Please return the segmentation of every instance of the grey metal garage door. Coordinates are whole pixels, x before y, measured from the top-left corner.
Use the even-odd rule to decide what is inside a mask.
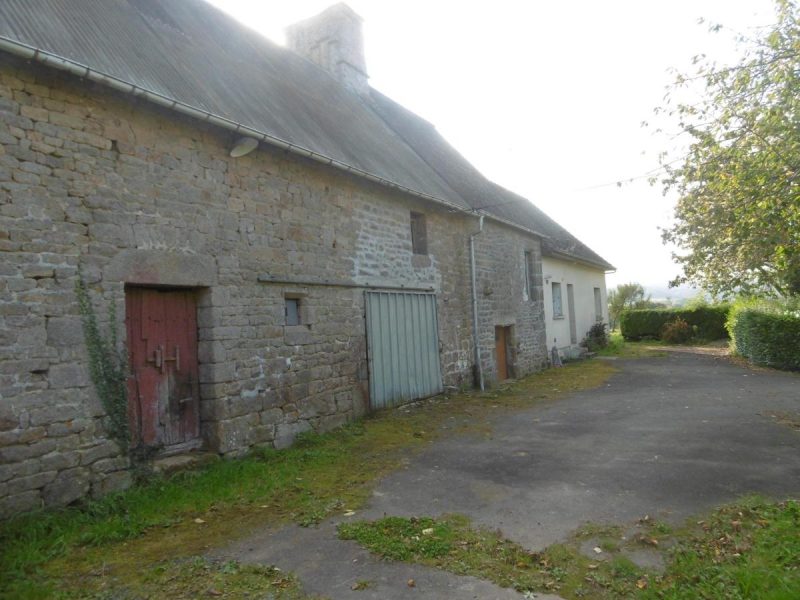
[[[370,378],[370,403],[375,409],[393,406],[416,399],[434,395],[442,391],[442,381],[439,358],[438,328],[435,295],[419,293],[365,292],[367,335]]]

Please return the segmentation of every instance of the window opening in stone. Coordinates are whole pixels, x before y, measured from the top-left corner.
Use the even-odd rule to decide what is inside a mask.
[[[533,300],[532,291],[533,269],[533,259],[531,251],[524,251],[524,277],[525,275],[524,285],[525,297],[529,300]]]
[[[428,255],[427,244],[427,235],[425,215],[421,213],[411,212],[410,217],[411,232],[412,250],[415,255]]]
[[[300,318],[300,300],[296,298],[285,298],[285,309],[286,325],[289,326],[299,325],[301,323]]]

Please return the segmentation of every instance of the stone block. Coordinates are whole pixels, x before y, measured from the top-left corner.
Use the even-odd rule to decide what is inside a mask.
[[[309,329],[303,325],[298,325],[296,326],[286,326],[284,332],[284,340],[287,345],[294,346],[308,345],[314,343],[314,337]]]
[[[89,386],[89,375],[88,370],[84,364],[69,363],[51,366],[49,371],[48,380],[52,388],[59,389],[81,387]]]
[[[107,458],[117,456],[120,452],[118,444],[113,441],[108,440],[104,441],[101,441],[92,447],[80,449],[80,464],[85,466],[93,464],[96,461]]]
[[[16,463],[41,456],[56,449],[57,445],[57,441],[52,439],[43,439],[41,441],[29,444],[21,444],[0,448],[0,464]]]
[[[16,429],[20,426],[20,420],[18,414],[17,416],[9,403],[2,403],[0,406],[0,432]],[[2,397],[2,393],[0,393],[0,397]]]
[[[108,264],[104,273],[106,279],[131,283],[156,285],[160,284],[190,286],[217,286],[217,263],[213,256],[161,250],[137,249],[120,251]]]
[[[71,421],[83,417],[82,412],[79,406],[72,404],[52,404],[52,405],[34,408],[30,409],[30,423],[34,426],[46,426],[54,423]]]
[[[53,480],[57,475],[57,471],[49,471],[45,472],[41,472],[26,476],[20,477],[10,480],[7,484],[8,495],[18,494],[29,490],[41,488]]]
[[[123,456],[118,457],[101,459],[91,463],[91,470],[95,473],[108,473],[123,470],[128,468],[129,464],[128,458]]]
[[[42,507],[42,499],[39,490],[31,490],[18,494],[11,495],[0,498],[0,518],[7,518],[17,514],[28,512]]]
[[[26,428],[16,429],[10,431],[0,432],[0,447],[8,446],[16,444],[27,444],[38,441],[44,438],[47,434],[44,427],[30,427]]]
[[[46,428],[48,438],[49,437],[63,437],[69,435],[79,434],[84,431],[90,426],[91,422],[89,419],[74,419],[63,422],[54,423]]]
[[[274,446],[277,449],[281,449],[286,448],[292,445],[297,435],[311,430],[312,428],[308,421],[298,421],[294,423],[286,423],[277,425],[275,433]]]
[[[51,267],[43,265],[33,265],[23,269],[22,273],[25,278],[36,279],[42,279],[53,278],[55,274],[54,269]]]
[[[342,426],[348,422],[347,415],[339,414],[321,417],[316,422],[316,430],[321,433],[327,432]]]
[[[65,452],[61,451],[52,452],[41,457],[40,462],[42,471],[58,471],[78,466],[80,462],[80,452],[75,450]]]
[[[212,340],[200,341],[198,347],[198,359],[200,363],[205,363],[222,362],[226,360],[226,350],[224,346],[221,342]]]
[[[299,402],[300,418],[306,419],[328,415],[336,412],[336,405],[332,395],[325,395],[304,400]]]
[[[264,410],[264,411],[260,413],[260,423],[263,425],[276,425],[284,420],[284,413],[281,409],[275,408]]]
[[[217,421],[227,419],[231,417],[229,406],[229,402],[227,398],[214,398],[216,399],[205,400],[201,400],[200,405],[200,415],[201,421]]]
[[[85,496],[89,490],[89,475],[87,469],[74,468],[62,471],[49,483],[42,490],[42,497],[46,506],[61,506],[69,504]]]
[[[261,395],[262,401],[262,409],[265,410],[280,406],[282,402],[280,395],[274,390],[267,390]]]
[[[199,368],[199,378],[201,383],[216,383],[229,382],[235,380],[237,375],[236,370],[236,365],[233,361],[222,363],[201,364]]]
[[[262,445],[273,440],[274,440],[276,427],[273,425],[259,425],[251,428],[251,445]]]
[[[251,429],[259,424],[259,418],[257,414],[250,414],[223,421],[207,423],[205,425],[206,438],[212,450],[224,454],[243,449],[247,449],[253,443]]]
[[[56,347],[80,347],[84,342],[84,338],[82,324],[79,317],[52,317],[47,320],[46,330],[47,338],[47,344]]]
[[[353,398],[352,393],[348,391],[340,392],[335,394],[335,399],[336,407],[337,411],[341,413],[346,412],[352,410],[353,406]]]
[[[111,493],[122,491],[128,488],[132,485],[132,476],[129,470],[106,473],[101,476],[91,484],[91,494],[95,499]]]

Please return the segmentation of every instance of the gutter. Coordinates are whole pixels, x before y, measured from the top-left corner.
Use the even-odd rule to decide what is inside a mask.
[[[78,62],[7,37],[0,35],[0,50],[28,60],[32,60],[57,69],[100,84],[191,117],[258,140],[296,155],[304,157],[340,170],[443,206],[452,211],[471,215],[480,214],[482,218],[485,213],[463,207],[451,201],[418,191],[380,176],[261,131],[238,122],[170,98],[162,94],[136,85],[114,76],[98,71]],[[496,221],[541,238],[550,237],[494,215],[486,215]]]
[[[474,240],[476,236],[483,232],[484,215],[480,215],[479,220],[479,228],[477,232],[472,233],[469,237],[470,259],[472,298],[473,335],[474,357],[481,392],[485,390],[479,342],[478,317],[478,308],[476,275],[475,244]]]
[[[602,269],[605,274],[616,273],[616,267],[607,263],[603,264],[596,263],[570,254],[556,250],[551,250],[549,251],[543,252],[543,255],[558,260],[564,260],[579,264],[596,269]]]

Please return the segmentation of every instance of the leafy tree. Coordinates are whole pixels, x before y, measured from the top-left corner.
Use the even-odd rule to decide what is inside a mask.
[[[674,255],[684,272],[670,284],[697,283],[713,294],[727,295],[742,292],[789,296],[800,296],[800,99],[800,10],[795,0],[776,0],[777,24],[759,31],[756,39],[738,38],[738,42],[744,50],[740,63],[723,68],[699,57],[696,77],[681,76],[666,98],[668,107],[695,79],[701,83],[703,91],[700,102],[679,102],[670,109],[658,109],[678,118],[680,130],[691,138],[688,156],[673,163],[663,160],[667,175],[662,181],[666,190],[679,192],[674,224],[663,232],[664,243],[675,243],[682,251]]]
[[[608,301],[610,329],[616,329],[619,322],[619,317],[622,312],[627,309],[650,308],[655,308],[662,305],[652,301],[650,295],[645,296],[645,289],[640,283],[628,283],[619,285],[608,293]]]

